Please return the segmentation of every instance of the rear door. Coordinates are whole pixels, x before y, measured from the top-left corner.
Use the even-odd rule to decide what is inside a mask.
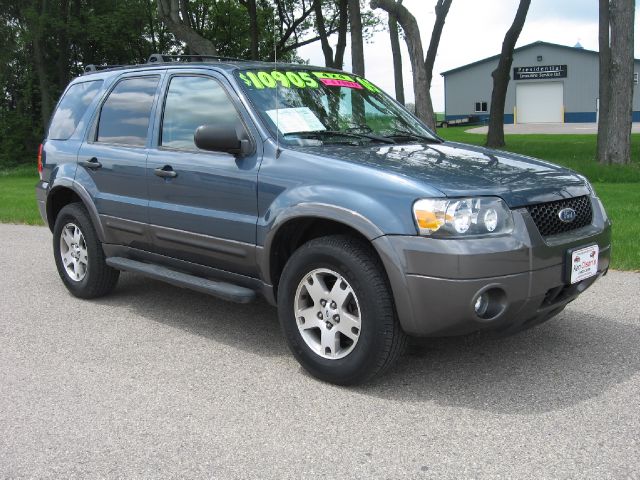
[[[153,249],[158,253],[172,257],[233,272],[252,276],[256,274],[255,250],[257,214],[257,178],[262,146],[257,133],[230,84],[223,76],[209,70],[194,69],[167,74],[165,91],[154,134],[154,147],[150,149],[147,164],[150,232],[153,238]],[[197,126],[238,120],[248,129],[253,143],[253,153],[239,158],[229,153],[202,151],[195,146],[193,138]]]
[[[152,73],[130,73],[119,78],[106,96],[99,108],[86,142],[81,146],[78,156],[78,167],[76,179],[89,188],[104,227],[107,243],[127,245],[138,248],[148,248],[150,243],[147,232],[148,216],[148,202],[146,184],[146,165],[151,127],[151,119],[157,100],[157,94],[163,75],[157,71]]]

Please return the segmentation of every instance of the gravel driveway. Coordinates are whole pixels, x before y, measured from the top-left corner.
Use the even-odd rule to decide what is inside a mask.
[[[279,478],[455,479],[468,478],[640,478],[640,274],[612,272],[555,319],[538,328],[510,338],[497,339],[485,336],[417,341],[395,369],[375,383],[356,388],[340,388],[318,382],[303,372],[288,352],[278,326],[275,310],[263,303],[235,305],[132,275],[123,275],[115,294],[93,302],[71,298],[60,282],[52,258],[48,229],[0,224],[0,478],[227,478],[242,479]]]

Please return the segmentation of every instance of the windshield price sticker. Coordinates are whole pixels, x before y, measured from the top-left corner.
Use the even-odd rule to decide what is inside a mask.
[[[371,83],[364,79],[358,77],[337,73],[320,71],[310,72],[296,70],[294,71],[247,71],[239,73],[239,77],[247,86],[259,89],[274,89],[278,87],[291,88],[319,88],[318,80],[324,85],[328,86],[352,88],[355,89],[366,89],[373,93],[379,93],[380,89],[376,87]]]
[[[277,126],[281,133],[286,134],[290,133],[320,131],[327,130],[315,114],[307,107],[298,107],[296,108],[284,108],[277,110],[269,110],[265,112]]]

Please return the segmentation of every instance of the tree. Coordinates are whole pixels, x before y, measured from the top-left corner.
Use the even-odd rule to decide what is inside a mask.
[[[337,0],[337,4],[330,0],[337,13],[338,21],[335,30],[327,27],[327,23],[322,6],[322,2],[316,2],[315,7],[315,12],[316,28],[318,32],[318,36],[324,57],[324,63],[326,67],[341,69],[344,65],[344,53],[347,47],[347,31],[349,28],[349,13],[347,0]],[[332,30],[338,33],[338,42],[334,51],[329,42]],[[335,25],[335,13],[332,22],[328,25]]]
[[[614,0],[606,1],[600,0],[600,30],[599,34],[600,48],[600,116],[598,128],[598,160],[604,164],[624,164],[630,162],[631,152],[630,148],[631,140],[634,54],[634,24],[635,0]]]
[[[398,27],[397,16],[393,13],[388,13],[388,25],[393,59],[394,77],[396,100],[404,105],[405,101],[402,66],[402,55],[400,47]],[[398,3],[402,3],[402,0],[398,0]]]
[[[609,6],[609,0],[599,0],[599,88],[598,111],[597,157],[600,162],[607,163],[605,151],[608,143],[606,139],[609,120],[609,88],[610,48],[610,29]]]
[[[510,79],[510,72],[513,61],[513,52],[517,41],[524,25],[530,4],[532,0],[520,0],[520,2],[513,22],[506,34],[503,43],[498,65],[492,73],[493,83],[490,112],[489,127],[486,145],[493,148],[501,147],[505,145],[504,134],[504,112],[507,90]]]
[[[430,128],[435,129],[435,121],[430,92],[431,82],[433,74],[433,67],[446,17],[453,0],[437,0],[435,9],[436,17],[426,58],[425,58],[418,24],[415,18],[406,7],[394,0],[371,0],[370,4],[372,9],[380,8],[391,14],[395,15],[404,32],[413,71],[413,81],[416,111],[416,115],[427,124]]]
[[[249,31],[251,44],[251,60],[259,60],[259,35],[258,16],[257,9],[256,0],[240,0],[240,2],[247,10],[249,17],[249,21],[250,27]]]
[[[158,0],[158,16],[167,26],[175,36],[179,40],[187,44],[189,48],[197,54],[204,55],[218,55],[217,49],[213,42],[196,32],[192,25],[189,10],[189,0]]]
[[[362,18],[360,6],[360,0],[348,0],[350,32],[352,59],[352,70],[356,75],[365,76],[365,66],[364,55]]]

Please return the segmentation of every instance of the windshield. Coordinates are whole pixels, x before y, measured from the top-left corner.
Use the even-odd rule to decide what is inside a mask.
[[[364,79],[357,76],[318,70],[293,69],[286,71],[252,69],[236,71],[236,75],[252,103],[274,135],[279,134],[281,141],[288,145],[300,145],[309,146],[333,143],[346,144],[361,144],[367,142],[395,143],[400,142],[439,142],[432,132],[422,126],[406,111],[376,86]]]

